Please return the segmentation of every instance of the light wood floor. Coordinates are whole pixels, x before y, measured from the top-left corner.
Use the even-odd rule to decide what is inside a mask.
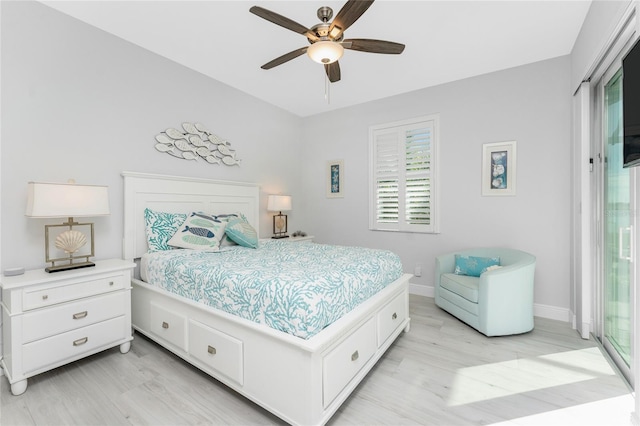
[[[626,383],[617,375],[593,341],[582,340],[566,323],[536,318],[535,331],[519,336],[487,338],[436,307],[432,298],[411,295],[411,331],[401,336],[331,420],[330,425],[382,424],[393,425],[479,425],[501,423],[505,425],[572,424],[629,424],[633,401]],[[5,425],[82,425],[281,424],[279,419],[184,362],[137,333],[131,351],[123,356],[116,348],[30,379],[26,394],[12,397],[5,377],[0,377],[0,424]]]

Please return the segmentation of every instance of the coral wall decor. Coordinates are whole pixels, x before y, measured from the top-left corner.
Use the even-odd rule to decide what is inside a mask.
[[[174,128],[169,128],[155,136],[157,143],[155,147],[158,151],[167,153],[175,157],[183,159],[192,160],[203,159],[211,164],[224,164],[230,166],[239,165],[241,160],[237,159],[235,150],[231,149],[229,142],[206,130],[202,124],[185,122],[182,125],[184,132]]]

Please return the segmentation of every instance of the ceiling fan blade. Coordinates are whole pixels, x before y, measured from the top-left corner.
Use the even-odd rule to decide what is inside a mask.
[[[341,79],[341,75],[340,68],[338,61],[332,63],[324,65],[326,73],[329,79],[329,81],[333,83],[338,81]]]
[[[271,11],[258,6],[254,6],[250,8],[250,12],[266,20],[276,24],[290,30],[295,32],[306,36],[314,41],[318,39],[316,35],[312,31],[306,27],[290,19]]]
[[[267,70],[275,67],[296,58],[302,55],[307,51],[308,47],[302,47],[304,48],[297,49],[281,56],[261,66],[261,68]]]
[[[339,38],[340,34],[353,24],[371,5],[375,0],[348,0],[338,13],[332,22],[328,32],[333,39]]]
[[[372,53],[389,54],[399,54],[403,52],[406,45],[389,41],[370,39],[345,39],[342,43],[343,47],[346,49]]]

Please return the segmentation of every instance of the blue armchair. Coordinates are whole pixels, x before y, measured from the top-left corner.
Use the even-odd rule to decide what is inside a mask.
[[[519,250],[503,248],[480,248],[460,251],[436,257],[435,278],[435,304],[487,336],[498,336],[524,333],[532,330],[534,326],[533,314],[534,276],[536,260],[535,256]],[[465,256],[484,257],[499,257],[501,267],[484,272],[478,277],[455,274],[456,254]]]

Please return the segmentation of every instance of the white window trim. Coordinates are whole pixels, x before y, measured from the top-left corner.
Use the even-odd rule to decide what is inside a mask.
[[[430,233],[435,234],[440,233],[439,212],[440,207],[439,186],[439,120],[440,114],[434,114],[417,117],[410,119],[370,126],[369,131],[369,229],[375,231],[407,232],[412,233]],[[405,127],[419,124],[426,122],[432,122],[433,130],[433,139],[431,145],[431,154],[432,158],[431,167],[431,174],[432,180],[430,184],[431,204],[430,215],[430,225],[417,225],[407,224],[403,218],[399,218],[398,223],[393,226],[383,226],[377,223],[376,216],[375,165],[374,163],[375,159],[374,139],[376,132],[386,129]]]

